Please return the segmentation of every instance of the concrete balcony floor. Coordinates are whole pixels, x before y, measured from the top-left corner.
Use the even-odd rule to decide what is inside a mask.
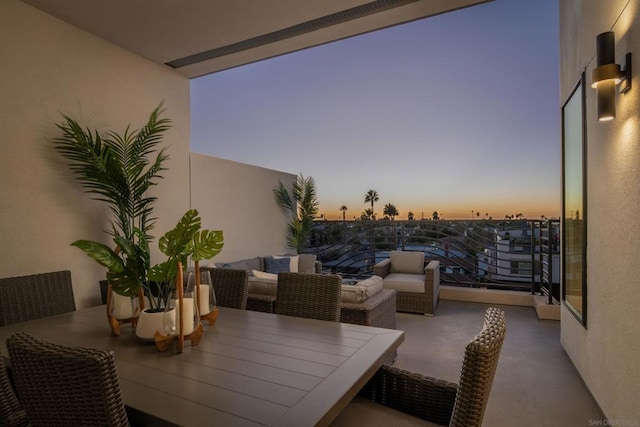
[[[484,418],[484,425],[493,427],[534,426],[587,426],[590,420],[603,420],[603,416],[560,343],[560,321],[539,320],[533,308],[446,300],[441,300],[436,316],[430,317],[405,313],[397,313],[397,328],[405,331],[405,342],[400,346],[396,363],[398,367],[453,382],[458,381],[465,345],[481,330],[484,312],[490,305],[505,310],[507,321],[507,333]],[[426,425],[422,420],[386,409],[383,414],[370,414],[371,409],[352,404],[333,424],[337,426],[388,425]],[[393,418],[384,417],[391,412]]]

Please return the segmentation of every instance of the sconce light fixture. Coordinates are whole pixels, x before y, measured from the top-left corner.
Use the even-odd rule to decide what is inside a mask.
[[[615,89],[617,85],[624,81],[624,85],[620,89],[620,93],[625,93],[631,89],[631,53],[627,53],[625,57],[625,65],[623,69],[619,65],[615,63],[615,38],[613,30],[599,34],[596,41],[597,49],[597,67],[592,70],[592,87],[596,89],[597,105],[597,115],[599,121],[607,121],[615,118]]]

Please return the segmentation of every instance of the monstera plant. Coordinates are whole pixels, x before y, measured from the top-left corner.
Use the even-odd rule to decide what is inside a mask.
[[[223,232],[219,230],[201,230],[201,219],[197,210],[191,209],[186,212],[174,228],[165,233],[159,240],[159,250],[168,257],[164,262],[157,264],[145,271],[136,270],[141,266],[148,264],[148,252],[140,251],[139,245],[133,245],[125,239],[114,238],[114,243],[121,249],[120,253],[101,243],[84,240],[77,241],[72,244],[80,249],[107,269],[107,278],[113,286],[118,288],[120,292],[134,293],[135,284],[143,289],[150,305],[149,311],[154,311],[158,312],[164,310],[171,291],[174,289],[179,262],[186,267],[188,259],[201,260],[212,258],[220,252],[223,246]],[[141,235],[141,239],[146,245],[146,240]]]
[[[169,258],[165,261],[152,267],[149,272],[148,276],[151,281],[156,284],[157,294],[155,301],[151,302],[152,308],[158,309],[165,306],[170,292],[175,288],[175,279],[177,275],[179,265],[186,266],[188,258],[197,261],[211,259],[221,251],[224,244],[222,230],[201,230],[201,219],[197,210],[191,209],[185,213],[176,226],[161,237],[159,241],[159,249]],[[149,295],[153,293],[151,287],[145,287],[145,293]]]

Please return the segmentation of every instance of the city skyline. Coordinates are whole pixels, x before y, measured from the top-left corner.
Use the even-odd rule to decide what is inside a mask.
[[[205,76],[191,80],[191,151],[315,178],[321,214],[328,219],[342,219],[341,205],[348,206],[347,218],[359,217],[370,205],[363,200],[369,189],[378,191],[377,217],[381,219],[385,203],[392,203],[399,211],[398,219],[405,219],[411,210],[417,220],[438,211],[447,219],[470,218],[474,210],[498,219],[521,213],[527,218],[559,217],[561,206],[560,164],[558,0],[500,0],[409,23]]]

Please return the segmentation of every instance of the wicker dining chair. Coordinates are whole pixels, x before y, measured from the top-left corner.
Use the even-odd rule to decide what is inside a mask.
[[[17,394],[27,414],[32,426],[128,426],[129,422],[121,394],[113,351],[87,348],[62,346],[37,339],[23,331],[8,337],[7,342]]]
[[[248,271],[239,269],[215,268],[203,267],[199,269],[210,273],[212,283],[216,298],[217,305],[219,306],[246,310],[248,294]]]
[[[25,321],[37,319],[76,310],[70,271],[57,271],[45,273],[7,278],[0,278],[0,326],[9,325]]]
[[[439,425],[445,425],[459,427],[468,427],[481,426],[486,406],[495,374],[500,353],[506,333],[506,322],[504,312],[496,308],[490,308],[485,311],[483,330],[466,345],[461,374],[458,384],[425,376],[384,364],[360,392],[360,396],[354,407],[358,407],[357,411],[371,411],[379,408],[373,408],[361,397]],[[384,415],[392,419],[394,415],[384,411]],[[345,415],[353,418],[355,413]],[[344,411],[350,411],[349,405]]]
[[[339,275],[325,274],[284,272],[278,274],[277,292],[274,313],[279,314],[340,322],[341,280]]]
[[[17,398],[9,378],[3,356],[0,353],[0,426],[26,426],[29,424],[26,413]]]

